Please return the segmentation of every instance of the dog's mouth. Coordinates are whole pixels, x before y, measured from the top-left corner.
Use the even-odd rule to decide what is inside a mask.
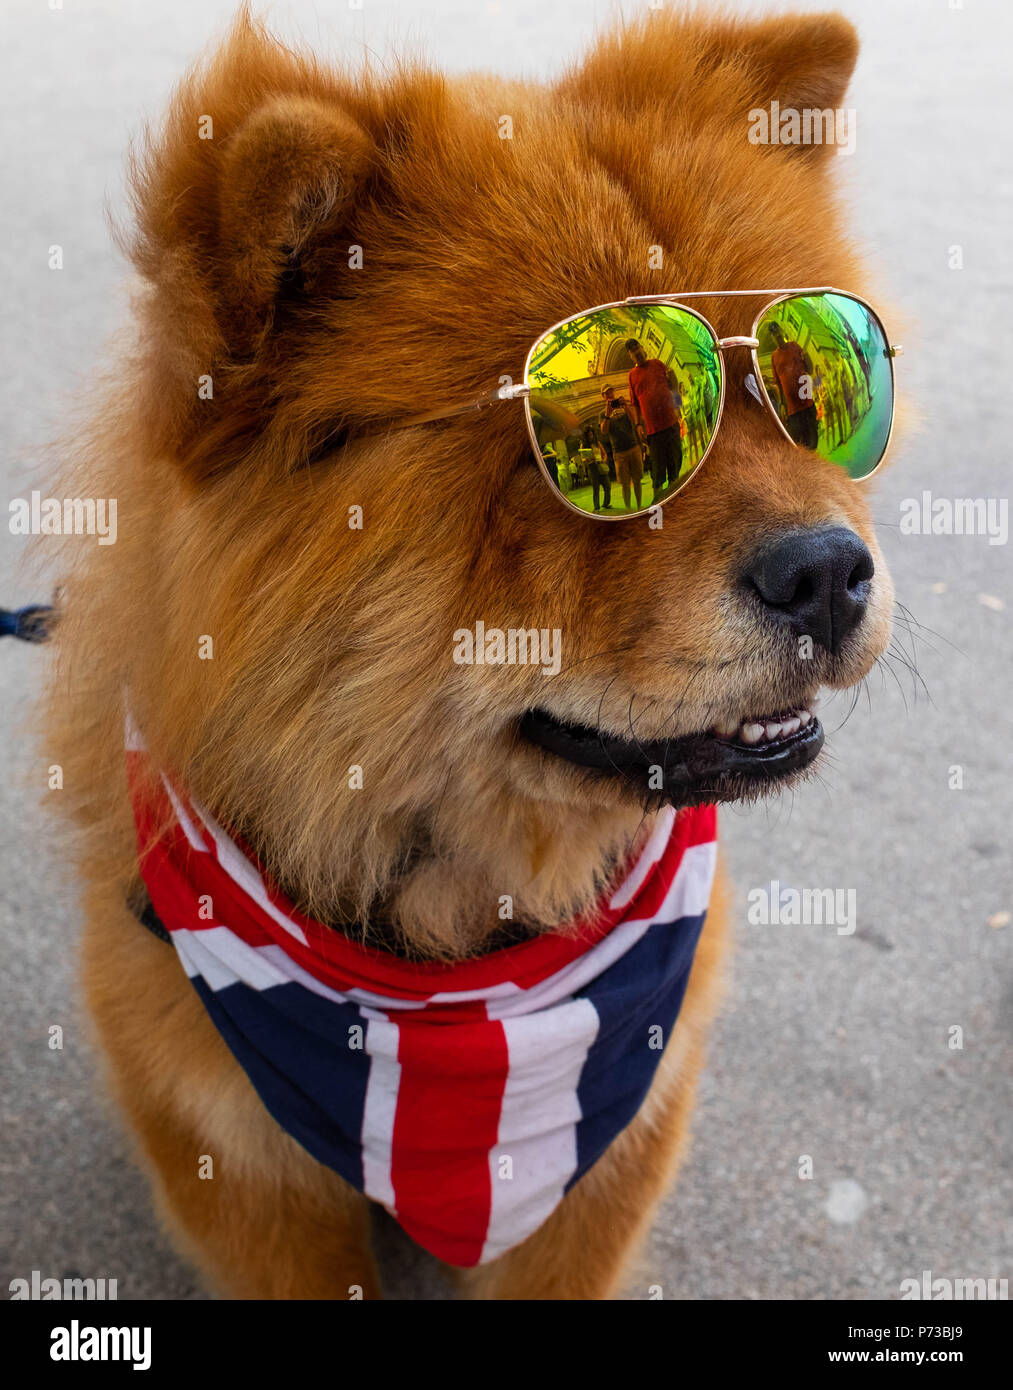
[[[632,784],[645,799],[682,805],[705,801],[728,801],[757,795],[808,767],[817,757],[824,743],[824,730],[815,712],[818,701],[815,697],[787,711],[722,721],[709,729],[674,738],[642,741],[563,721],[542,709],[529,709],[520,722],[520,735],[529,743],[599,777],[614,777]]]

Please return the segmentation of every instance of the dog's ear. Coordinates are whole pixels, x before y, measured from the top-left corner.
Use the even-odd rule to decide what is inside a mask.
[[[350,111],[345,88],[313,62],[276,42],[244,12],[225,43],[178,87],[163,125],[148,136],[131,169],[136,226],[126,249],[148,287],[146,337],[167,400],[193,400],[202,374],[219,378],[256,362],[269,346],[281,302],[313,295],[326,252],[352,217],[374,163],[375,143]]]
[[[218,194],[217,292],[224,328],[238,351],[249,351],[270,323],[280,293],[313,293],[315,240],[324,228],[346,218],[370,164],[370,144],[364,132],[341,110],[304,97],[275,97],[254,113],[224,146]]]
[[[632,115],[649,111],[661,116],[677,117],[683,127],[740,122],[744,140],[748,134],[747,113],[777,100],[782,110],[836,110],[842,102],[857,59],[859,44],[855,27],[839,13],[777,17],[757,22],[726,18],[710,20],[688,13],[659,12],[605,36],[586,61],[561,84],[564,92],[584,103],[628,111]],[[791,148],[808,157],[826,147],[801,145]]]
[[[750,106],[761,105],[777,100],[783,109],[837,109],[843,101],[858,57],[859,41],[854,25],[840,14],[830,13],[769,19],[743,27],[736,47],[748,73],[748,90],[743,92]]]

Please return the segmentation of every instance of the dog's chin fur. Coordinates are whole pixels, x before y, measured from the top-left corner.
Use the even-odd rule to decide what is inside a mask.
[[[834,106],[855,60],[854,33],[836,17],[753,25],[658,15],[610,40],[553,87],[444,78],[408,64],[386,76],[333,73],[273,43],[249,20],[180,88],[163,132],[150,139],[134,166],[138,228],[126,241],[138,273],[138,330],[90,430],[74,437],[68,492],[119,498],[117,546],[82,548],[64,580],[47,742],[66,770],[61,806],[76,818],[84,867],[106,864],[125,895],[138,874],[121,757],[125,697],[156,758],[255,848],[271,875],[310,913],[355,933],[382,915],[406,951],[450,958],[478,950],[499,929],[503,897],[529,931],[564,925],[595,898],[649,828],[657,806],[641,789],[583,773],[524,746],[516,730],[525,711],[550,698],[555,713],[619,734],[665,738],[708,728],[720,714],[773,708],[808,684],[844,687],[862,678],[887,642],[892,594],[862,492],[832,465],[799,456],[737,386],[747,361],[732,354],[726,415],[708,463],[654,531],[643,520],[603,528],[559,507],[532,462],[521,407],[365,438],[376,422],[477,395],[520,364],[544,327],[588,305],[662,289],[834,283],[861,293],[866,280],[840,228],[827,153],[753,147],[745,137],[749,107],[799,92]],[[736,572],[758,537],[797,525],[849,524],[868,544],[877,568],[867,616],[848,656],[804,671],[735,591]],[[550,680],[536,668],[455,666],[451,634],[481,618],[489,626],[561,629],[564,669]],[[701,305],[721,334],[746,331],[746,309],[730,298]],[[203,112],[214,114],[214,141],[193,138]],[[516,113],[513,142],[497,137],[501,113]],[[664,272],[648,270],[648,247],[664,247]],[[348,246],[364,247],[364,270],[348,269]],[[215,383],[212,401],[197,396],[205,374]],[[363,529],[349,528],[349,508],[363,508]],[[745,780],[728,793],[758,794]]]

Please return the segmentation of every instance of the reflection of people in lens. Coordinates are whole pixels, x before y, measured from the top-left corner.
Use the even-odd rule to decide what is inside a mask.
[[[841,373],[842,391],[847,418],[852,428],[856,423],[856,413],[854,397],[854,379],[850,368],[847,363],[843,363]]]
[[[542,450],[542,457],[549,475],[556,483],[557,487],[563,490],[564,486],[559,465],[559,459],[557,454],[550,444],[546,444]]]
[[[594,512],[600,511],[600,491],[604,489],[604,509],[611,508],[611,480],[603,446],[597,430],[593,423],[588,423],[582,432],[580,453],[593,489]]]
[[[835,371],[831,366],[828,370],[828,393],[830,420],[833,431],[834,442],[831,447],[836,447],[845,441],[849,433],[848,425],[845,420],[839,369]]]
[[[706,438],[704,417],[705,405],[705,391],[703,375],[700,375],[688,392],[688,403],[686,398],[687,393],[683,392],[683,413],[687,426],[689,453],[691,463],[697,462],[704,450]]]
[[[771,323],[769,330],[775,345],[771,358],[771,367],[779,387],[782,400],[782,419],[788,433],[796,443],[813,450],[818,446],[818,419],[812,390],[813,368],[809,358],[796,340],[787,341],[779,324]]]
[[[617,479],[621,485],[625,508],[630,509],[631,486],[635,497],[637,510],[642,508],[642,490],[643,462],[641,450],[636,434],[636,426],[631,409],[623,397],[617,396],[613,386],[606,385],[601,388],[604,406],[599,422],[602,438],[611,444]]]
[[[671,488],[677,482],[682,462],[680,426],[682,400],[674,373],[657,358],[649,358],[638,340],[631,338],[624,344],[634,364],[628,375],[628,384],[636,423],[646,441],[651,463],[651,472],[655,501],[666,486],[666,477]]]

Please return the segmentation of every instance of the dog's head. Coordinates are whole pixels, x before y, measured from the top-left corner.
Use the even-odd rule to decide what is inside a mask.
[[[534,923],[553,923],[584,901],[660,795],[683,805],[774,790],[812,761],[823,738],[810,706],[819,687],[849,688],[865,676],[887,643],[893,597],[862,489],[839,468],[790,443],[744,387],[749,352],[730,349],[725,414],[708,462],[661,516],[602,525],[561,506],[534,460],[521,403],[403,429],[403,418],[476,398],[521,374],[529,346],[547,327],[594,304],[668,291],[831,285],[863,293],[863,278],[837,211],[832,150],[755,145],[747,138],[751,108],[840,108],[857,50],[853,29],[837,16],[715,23],[659,15],[609,38],[554,86],[445,78],[411,66],[359,77],[330,73],[274,44],[244,20],[222,52],[186,82],[136,178],[139,233],[132,254],[148,286],[139,381],[146,453],[163,461],[138,479],[135,599],[145,636],[131,679],[153,739],[224,816],[244,829],[274,871],[309,908],[336,918],[366,914],[377,901],[415,942],[465,950],[491,924],[501,894]],[[468,662],[463,636],[545,630],[537,660]],[[699,306],[720,335],[746,335],[760,301],[710,298]],[[214,660],[196,658],[203,635],[214,638]]]

